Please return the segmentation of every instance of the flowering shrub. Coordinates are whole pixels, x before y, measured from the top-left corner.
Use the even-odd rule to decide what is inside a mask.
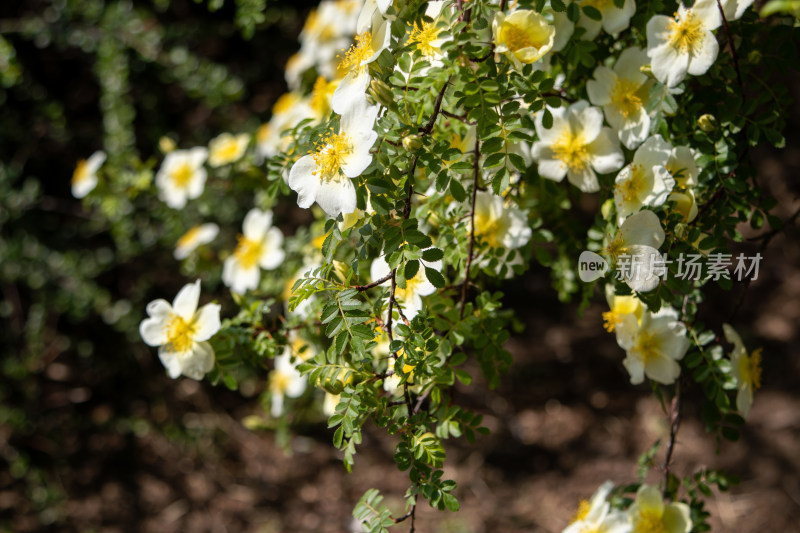
[[[678,426],[681,387],[694,383],[704,394],[703,421],[716,436],[735,440],[760,384],[761,350],[748,351],[731,325],[714,330],[695,320],[706,287],[713,282],[730,289],[734,276],[745,283],[757,276],[758,261],[739,257],[732,273],[730,243],[743,240],[737,224],[781,226],[747,161],[747,149],[763,140],[782,147],[786,93],[768,81],[784,60],[766,53],[767,43],[790,42],[796,30],[781,20],[760,21],[745,0],[698,0],[690,5],[665,1],[454,1],[324,0],[306,19],[299,52],[285,66],[290,91],[276,102],[270,121],[253,133],[221,133],[205,147],[178,149],[165,138],[153,188],[153,164],[137,163],[135,194],[155,194],[171,209],[182,210],[196,201],[205,207],[188,213],[174,253],[187,275],[225,284],[234,296],[239,313],[219,320],[219,307],[209,303],[197,311],[200,281],[182,288],[171,307],[164,299],[151,303],[140,329],[145,343],[156,347],[169,375],[221,382],[233,390],[246,375],[265,378],[264,417],[285,417],[315,394],[349,470],[353,465],[364,423],[373,423],[396,437],[395,462],[409,477],[406,512],[394,517],[375,490],[366,493],[353,512],[366,531],[382,531],[413,516],[423,500],[438,509],[458,510],[454,481],[444,478],[445,440],[485,433],[480,416],[452,403],[449,393],[457,381],[468,385],[473,378],[461,365],[474,357],[492,388],[512,363],[506,343],[512,319],[492,281],[520,275],[533,258],[549,268],[561,298],[608,299],[604,328],[617,336],[622,366],[634,385],[649,382],[673,421],[660,488],[642,483],[602,486],[566,531],[686,532],[707,530],[703,499],[712,483],[725,490],[730,480],[721,472],[688,472],[682,481],[669,467]],[[76,195],[97,206],[108,199],[121,169],[95,155],[75,170]],[[235,244],[214,207],[228,191],[247,191],[242,233]],[[311,223],[286,235],[274,223],[289,203],[310,211]],[[583,269],[583,250],[601,266],[590,276]],[[578,204],[594,206],[591,221],[574,215]],[[641,462],[652,465],[655,447]],[[105,179],[111,186],[89,191]]]

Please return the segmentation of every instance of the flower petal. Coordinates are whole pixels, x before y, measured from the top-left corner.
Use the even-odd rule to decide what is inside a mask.
[[[195,329],[194,334],[194,340],[198,342],[206,341],[219,331],[221,326],[220,317],[220,304],[209,303],[200,308],[195,315],[194,320]]]
[[[196,282],[185,285],[178,293],[173,302],[173,309],[176,314],[187,321],[191,321],[197,309],[200,293],[200,282],[199,278]]]

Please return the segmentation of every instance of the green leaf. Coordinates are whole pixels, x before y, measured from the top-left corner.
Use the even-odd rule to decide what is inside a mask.
[[[591,19],[598,21],[602,20],[602,13],[598,9],[593,6],[589,5],[582,6],[582,11]]]
[[[450,192],[454,198],[458,202],[463,202],[466,198],[466,192],[464,188],[461,184],[458,179],[450,179]]]
[[[446,283],[444,278],[441,273],[437,270],[433,268],[425,266],[425,273],[428,280],[435,287],[440,289],[445,287]]]
[[[419,261],[415,260],[411,260],[406,263],[404,272],[406,280],[412,280],[419,270]]]
[[[422,258],[424,261],[431,262],[435,261],[440,260],[444,257],[444,253],[441,249],[435,248],[430,248],[423,251]]]

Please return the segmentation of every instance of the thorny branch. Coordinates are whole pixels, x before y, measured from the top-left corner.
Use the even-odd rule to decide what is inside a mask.
[[[460,311],[460,318],[463,318],[465,308],[471,265],[473,256],[475,237],[475,209],[479,175],[480,145],[480,141],[476,135],[473,166],[473,184],[471,200],[470,221],[470,234],[464,281],[461,288]]]
[[[668,495],[670,472],[670,464],[680,423],[681,394],[680,381],[676,381],[675,395],[671,401],[670,412],[670,434],[664,462],[662,467],[664,474],[664,487],[663,492],[665,499]]]

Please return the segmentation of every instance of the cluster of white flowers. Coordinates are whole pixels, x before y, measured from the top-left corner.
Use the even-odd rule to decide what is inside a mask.
[[[505,150],[536,164],[539,176],[559,182],[565,178],[583,193],[595,193],[612,183],[617,227],[604,248],[612,262],[623,255],[638,258],[644,270],[622,274],[627,284],[637,293],[656,289],[660,279],[646,270],[666,238],[657,211],[678,212],[687,223],[697,216],[695,193],[700,172],[693,150],[687,146],[672,146],[654,131],[655,122],[649,101],[653,86],[660,83],[668,93],[688,75],[703,75],[715,61],[719,49],[713,32],[722,22],[716,0],[697,0],[690,9],[681,5],[672,18],[656,14],[647,24],[647,48],[624,48],[610,63],[596,67],[585,88],[589,99],[534,114],[535,143],[509,143]],[[339,227],[343,232],[364,214],[358,209],[357,180],[373,163],[373,147],[381,131],[382,106],[368,95],[372,80],[369,68],[393,42],[407,54],[420,53],[431,69],[445,67],[444,45],[453,38],[446,29],[456,17],[453,3],[429,1],[424,18],[402,31],[392,28],[396,11],[391,0],[324,0],[309,16],[300,37],[301,49],[285,66],[290,91],[276,100],[270,120],[255,133],[254,149],[256,162],[284,153],[296,160],[283,176],[303,209],[318,204],[328,218],[344,217]],[[610,1],[585,1],[580,4],[600,14],[590,18],[583,9],[576,24],[549,6],[541,13],[520,7],[497,13],[491,28],[495,56],[518,68],[551,69],[550,60],[574,37],[591,41],[602,31],[613,35],[626,30],[636,9],[635,0],[623,0],[621,7]],[[624,363],[633,384],[643,383],[645,377],[662,384],[674,383],[690,343],[676,310],[666,307],[653,314],[636,296],[616,296],[610,291],[606,326],[627,354]],[[150,318],[142,322],[141,335],[149,345],[160,346],[159,354],[171,376],[185,375],[198,379],[213,367],[213,351],[207,341],[219,328],[219,306],[208,305],[195,314],[200,282],[183,288],[172,308],[160,299],[147,307]],[[244,158],[252,136],[223,133],[206,146],[168,152],[155,178],[161,200],[178,210],[202,194],[209,173]],[[221,280],[237,295],[259,288],[262,269],[276,269],[285,260],[282,231],[272,225],[272,212],[253,209],[246,215],[236,248],[224,261]],[[474,258],[479,266],[487,266],[497,250],[506,250],[505,267],[523,260],[515,251],[525,247],[533,237],[527,214],[502,195],[477,191],[469,222],[478,248]],[[269,386],[273,416],[282,414],[284,398],[297,398],[307,387],[296,366],[313,353],[313,346],[298,351],[294,337],[284,353],[276,358]],[[415,275],[397,285],[391,306],[409,321],[424,310],[424,298],[436,292],[425,271],[444,272],[444,263],[439,260],[421,263]],[[734,331],[728,327],[725,334],[735,347],[732,355],[740,385],[739,410],[746,414],[760,379],[760,351],[748,355]],[[174,257],[185,260],[199,247],[214,240],[220,229],[212,223],[192,227],[178,242]],[[289,153],[294,140],[289,132],[303,121],[334,126],[318,138],[309,154]],[[76,168],[72,193],[81,198],[97,184],[97,171],[105,157],[100,151]],[[591,506],[594,511],[571,526],[572,531],[587,520],[614,532],[618,516],[607,508],[608,488],[601,488]],[[651,488],[642,487],[633,508],[642,516],[683,515],[683,508],[656,503]],[[449,129],[450,145],[462,154],[441,162],[445,169],[459,162],[475,146],[475,128]],[[401,379],[386,362],[390,357],[381,344],[374,351],[381,372],[388,366],[384,387],[395,392]],[[738,18],[753,1],[721,0],[726,18]],[[373,259],[370,271],[373,282],[383,279],[393,271],[382,256]],[[318,74],[310,94],[303,94],[301,81],[311,68]],[[302,276],[322,263],[318,252],[296,274]],[[625,531],[637,520],[630,510],[618,527]],[[413,380],[414,366],[401,363],[407,383]],[[305,314],[313,303],[307,299],[292,313]],[[336,398],[326,398],[330,410]],[[692,524],[671,519],[670,524]]]
[[[601,485],[589,501],[581,501],[577,514],[571,523],[564,529],[562,533],[589,533],[593,532],[616,533],[644,533],[649,532],[676,533],[688,533],[692,527],[689,506],[681,502],[666,503],[660,492],[656,487],[648,485],[640,485],[634,501],[627,510],[612,509],[607,499],[613,488],[613,484],[609,481]]]

